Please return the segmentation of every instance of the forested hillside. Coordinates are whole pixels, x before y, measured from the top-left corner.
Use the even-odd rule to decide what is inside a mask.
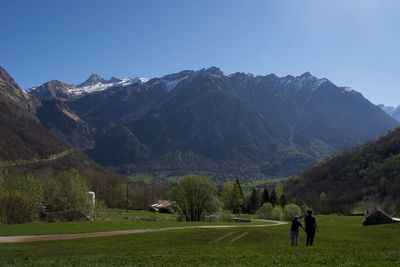
[[[127,194],[130,201],[134,203],[136,208],[146,208],[150,202],[159,197],[159,187],[137,182],[130,182],[127,177],[120,176],[98,165],[82,152],[56,136],[43,126],[36,115],[46,113],[49,118],[62,118],[65,132],[70,138],[90,130],[76,118],[76,124],[71,123],[75,118],[74,114],[61,103],[55,101],[49,104],[44,100],[40,101],[34,96],[26,94],[6,71],[0,67],[0,178],[8,180],[14,180],[21,176],[32,175],[43,181],[51,180],[57,177],[63,177],[69,179],[77,174],[87,182],[90,189],[96,192],[97,199],[111,207],[127,207]],[[138,191],[128,193],[128,186],[136,189]],[[51,127],[51,122],[45,121],[47,127]]]
[[[305,203],[322,212],[341,212],[345,213],[350,212],[360,203],[364,203],[364,208],[377,206],[395,211],[400,209],[400,128],[392,130],[392,131],[375,142],[370,142],[339,154],[321,162],[314,167],[298,176],[287,181],[285,185],[285,191],[291,200]]]

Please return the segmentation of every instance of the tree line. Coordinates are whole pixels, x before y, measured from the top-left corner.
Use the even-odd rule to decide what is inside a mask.
[[[254,188],[249,196],[245,197],[239,180],[229,181],[224,184],[221,192],[217,192],[217,185],[208,178],[194,175],[191,175],[182,177],[177,186],[171,192],[170,197],[176,202],[180,212],[187,221],[200,221],[205,215],[214,213],[221,209],[233,214],[250,213],[257,213],[258,217],[262,218],[279,220],[284,219],[291,219],[295,216],[301,216],[309,208],[304,205],[303,210],[295,204],[288,204],[284,193],[278,197],[274,188],[270,192],[266,186],[262,191]]]
[[[92,201],[88,194],[88,190],[96,192],[96,202],[102,206],[110,208],[139,209],[145,209],[156,200],[165,197],[169,189],[164,183],[148,184],[141,182],[130,181],[127,177],[97,173],[94,175],[92,169],[72,169],[64,171],[52,172],[46,175],[37,176],[39,175],[0,172],[0,223],[24,223],[37,219],[38,215],[38,210],[44,208],[48,211],[53,212],[71,210],[80,211],[85,214],[89,214],[92,208]]]
[[[187,221],[199,221],[210,215],[223,211],[232,214],[243,214],[256,213],[260,218],[271,219],[289,219],[294,216],[301,215],[306,208],[301,208],[292,203],[288,204],[285,194],[281,193],[277,194],[276,189],[265,187],[261,189],[254,188],[249,195],[245,196],[239,179],[226,182],[219,190],[216,184],[210,178],[194,175],[183,176],[174,188],[161,182],[150,184],[132,181],[128,179],[111,179],[103,176],[97,179],[81,170],[71,170],[56,173],[46,178],[39,178],[30,174],[16,176],[12,175],[0,174],[0,223],[22,223],[34,220],[37,215],[38,208],[45,205],[46,211],[55,211],[78,210],[86,214],[92,209],[91,202],[88,191],[96,191],[96,202],[108,208],[141,209],[146,209],[155,201],[159,199],[170,199],[175,201],[180,215]]]

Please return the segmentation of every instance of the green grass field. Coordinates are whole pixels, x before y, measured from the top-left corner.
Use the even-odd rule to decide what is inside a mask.
[[[270,224],[268,223],[253,221],[255,222],[190,222],[168,221],[138,221],[116,220],[110,221],[97,221],[91,222],[91,221],[55,223],[36,223],[8,225],[0,225],[0,236],[29,235],[58,234],[78,233],[97,232],[122,230],[163,228],[187,226],[210,225],[233,225],[238,226],[253,225]]]
[[[144,210],[136,210],[114,209],[101,209],[97,211],[96,210],[96,214],[97,220],[133,220],[137,219],[150,220],[176,220],[176,215],[172,214],[164,213],[152,212]]]
[[[180,230],[115,237],[19,244],[0,244],[0,266],[152,266],[317,266],[321,265],[338,266],[395,266],[400,264],[400,224],[361,227],[362,217],[326,216],[319,216],[318,221],[321,232],[317,234],[314,247],[306,248],[304,244],[305,235],[300,233],[300,246],[293,248],[289,246],[289,225],[257,228],[200,229],[192,230]]]
[[[42,222],[37,222],[22,224],[0,224],[0,236],[27,235],[60,234],[94,232],[138,229],[155,228],[159,228],[202,225],[241,225],[268,224],[268,223],[256,221],[248,222],[187,222],[177,221],[176,215],[170,214],[152,212],[140,210],[136,211],[132,210],[127,211],[120,209],[107,209],[99,211],[97,216],[98,220],[94,221],[66,222],[56,222],[52,223]]]

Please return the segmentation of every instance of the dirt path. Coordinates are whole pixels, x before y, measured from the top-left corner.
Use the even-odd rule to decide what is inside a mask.
[[[273,224],[247,225],[218,225],[196,226],[191,226],[173,227],[154,229],[142,229],[128,230],[112,231],[104,232],[82,233],[69,234],[41,235],[35,235],[13,236],[0,236],[0,243],[23,243],[34,242],[47,241],[66,240],[70,240],[86,238],[102,237],[119,236],[135,234],[149,233],[167,231],[175,230],[196,229],[206,229],[229,228],[237,228],[260,227],[268,227],[282,225],[288,223],[286,222],[266,220],[254,220],[256,221],[265,222],[269,222]]]
[[[0,161],[0,168],[18,166],[31,164],[38,163],[42,163],[56,160],[66,156],[70,154],[76,150],[72,149],[67,149],[69,150],[65,150],[59,153],[50,155],[45,158],[40,159],[24,160],[19,160],[11,162],[7,161]]]

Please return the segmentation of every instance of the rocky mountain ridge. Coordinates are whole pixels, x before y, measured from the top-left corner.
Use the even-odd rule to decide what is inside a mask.
[[[282,176],[297,173],[329,155],[377,137],[397,125],[396,121],[366,99],[358,92],[347,87],[336,86],[326,78],[320,79],[308,73],[296,76],[279,77],[273,74],[263,76],[241,73],[226,75],[216,67],[194,71],[188,70],[144,81],[115,85],[103,90],[82,94],[77,97],[63,98],[49,92],[44,98],[37,92],[38,88],[31,91],[32,95],[42,100],[42,107],[53,106],[51,114],[60,114],[53,118],[49,112],[39,112],[38,117],[54,133],[83,150],[98,163],[125,173],[136,172],[149,172],[170,174],[196,172],[222,175],[269,176]],[[99,78],[93,77],[93,82],[97,82]]]

